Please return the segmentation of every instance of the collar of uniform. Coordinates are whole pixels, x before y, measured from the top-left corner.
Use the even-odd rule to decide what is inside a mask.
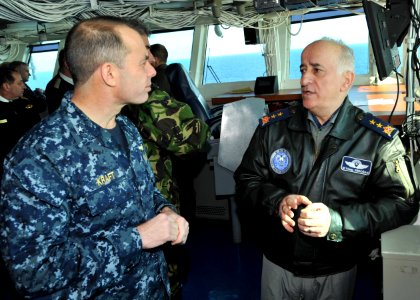
[[[94,142],[98,143],[107,148],[112,148],[111,141],[111,137],[109,133],[94,122],[81,110],[71,101],[73,94],[74,93],[70,92],[65,94],[62,100],[65,104],[66,109],[69,115],[69,120],[77,132],[77,136],[75,137],[79,143],[83,144],[89,142]]]
[[[12,101],[10,100],[9,100],[0,95],[0,102],[9,103]]]
[[[340,108],[339,108],[334,121],[334,125],[329,134],[335,137],[340,139],[347,140],[352,137],[354,132],[357,125],[354,121],[356,116],[361,110],[353,105],[349,100],[347,96],[343,103]],[[300,104],[292,107],[294,116],[290,119],[288,127],[289,129],[297,131],[303,131],[310,132],[310,131],[307,125],[308,111],[304,108],[302,104]]]
[[[320,130],[328,126],[329,125],[333,125],[337,117],[338,111],[339,111],[341,106],[332,114],[332,115],[324,124],[320,124],[320,123],[316,116],[309,111],[308,110],[308,115],[307,119],[311,122],[315,124],[318,129]]]
[[[59,75],[63,80],[72,85],[74,85],[74,82],[72,78],[67,76],[60,72]]]
[[[288,127],[291,130],[304,132],[308,132],[308,127],[306,126],[307,110],[303,107],[302,103],[299,103],[299,104],[292,106],[289,107],[290,112],[291,110],[292,117],[287,120],[289,120]]]
[[[362,112],[362,110],[354,106],[347,97],[346,97],[339,111],[334,125],[330,133],[330,135],[340,139],[347,140],[351,139],[355,131],[357,126],[359,126],[355,119],[358,113]]]

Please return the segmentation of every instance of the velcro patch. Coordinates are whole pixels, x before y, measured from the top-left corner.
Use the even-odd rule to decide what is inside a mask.
[[[372,166],[372,162],[368,160],[365,160],[352,157],[348,156],[344,156],[342,159],[341,170],[362,175],[367,176],[371,173]]]

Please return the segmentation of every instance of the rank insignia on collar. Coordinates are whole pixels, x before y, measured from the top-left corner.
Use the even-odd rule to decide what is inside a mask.
[[[398,133],[398,130],[393,126],[389,123],[378,118],[369,113],[366,113],[360,121],[360,124],[373,131],[374,131],[382,136],[387,139],[390,140]]]
[[[278,110],[270,113],[263,117],[259,119],[259,125],[262,127],[276,122],[282,120],[289,118],[292,115],[288,107],[284,109]]]

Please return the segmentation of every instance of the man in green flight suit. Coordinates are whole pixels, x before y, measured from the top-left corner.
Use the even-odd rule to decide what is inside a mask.
[[[156,179],[156,186],[165,197],[169,201],[177,207],[181,214],[186,214],[181,203],[180,190],[176,178],[174,178],[174,159],[183,162],[182,157],[186,155],[204,153],[210,134],[209,126],[202,120],[194,115],[189,105],[183,102],[175,100],[169,96],[167,92],[160,90],[158,86],[153,86],[148,98],[147,102],[140,105],[129,105],[124,112],[134,123],[138,129],[143,139],[146,146],[147,155]],[[182,248],[174,249],[164,249],[168,265],[172,299],[181,299],[181,280],[182,274],[180,261],[183,255]],[[154,58],[153,53],[149,52],[149,61],[153,65]],[[145,43],[150,50],[150,45],[147,37],[143,37]],[[185,210],[195,203],[185,203]],[[188,199],[182,199],[182,201],[194,201],[189,196]],[[187,164],[183,167],[187,168]]]

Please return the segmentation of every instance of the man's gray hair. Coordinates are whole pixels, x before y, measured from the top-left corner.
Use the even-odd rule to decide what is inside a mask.
[[[324,37],[319,40],[318,40],[313,43],[320,41],[325,41],[340,47],[341,51],[339,58],[339,63],[337,67],[337,72],[340,74],[349,71],[354,73],[355,69],[354,57],[354,53],[352,49],[341,40],[339,39],[335,39],[327,37]]]

